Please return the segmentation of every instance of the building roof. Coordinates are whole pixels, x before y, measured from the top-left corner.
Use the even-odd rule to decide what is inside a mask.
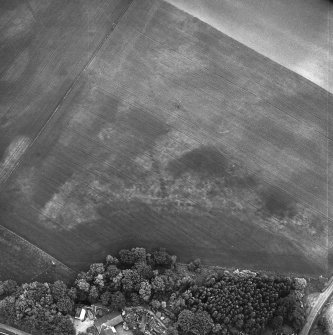
[[[77,309],[76,307],[75,313],[75,317],[79,318],[78,317],[80,316],[82,308],[78,307]]]
[[[122,315],[118,312],[112,312],[114,313],[109,313],[102,317],[95,320],[95,325],[98,329],[99,328],[104,324],[107,326],[115,326],[123,322],[123,320]]]
[[[122,316],[120,315],[117,316],[110,320],[105,323],[106,325],[112,327],[110,326],[115,326],[123,322],[124,321]]]

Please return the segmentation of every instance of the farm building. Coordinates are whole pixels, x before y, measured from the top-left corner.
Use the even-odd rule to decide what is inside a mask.
[[[95,322],[95,326],[97,329],[99,334],[109,334],[114,334],[113,330],[114,331],[115,331],[114,327],[123,322],[123,318],[121,314],[116,312],[112,313],[109,313],[102,317],[97,319]],[[105,331],[109,331],[106,333],[105,332]],[[109,330],[112,332],[110,333]]]
[[[84,321],[86,315],[86,311],[87,312],[85,308],[77,308],[76,311],[75,318],[81,321]]]

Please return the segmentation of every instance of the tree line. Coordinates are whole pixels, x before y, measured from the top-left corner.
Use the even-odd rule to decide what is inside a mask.
[[[165,249],[160,249],[150,252],[143,248],[122,249],[116,257],[108,255],[104,263],[93,263],[86,272],[80,272],[70,288],[61,281],[50,283],[35,282],[18,285],[11,279],[0,283],[0,318],[2,322],[37,335],[74,335],[75,331],[69,316],[73,316],[75,304],[92,304],[98,302],[113,310],[120,310],[127,306],[146,306],[155,311],[162,311],[167,317],[165,321],[168,327],[167,335],[188,334],[200,335],[217,334],[225,335],[234,334],[244,334],[253,335],[257,334],[268,325],[275,329],[280,329],[283,323],[287,323],[297,330],[301,328],[305,320],[304,311],[301,300],[305,284],[302,280],[279,276],[273,277],[257,274],[249,276],[239,275],[222,271],[210,275],[203,281],[198,279],[202,267],[199,260],[189,263],[186,272],[180,271],[176,263],[176,257],[167,253]]]

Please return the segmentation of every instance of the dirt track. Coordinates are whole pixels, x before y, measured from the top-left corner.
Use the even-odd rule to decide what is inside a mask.
[[[333,276],[330,280],[329,284],[325,291],[320,294],[315,304],[312,308],[310,313],[307,319],[306,323],[301,332],[300,335],[308,335],[313,327],[316,320],[325,304],[331,296],[333,292]]]

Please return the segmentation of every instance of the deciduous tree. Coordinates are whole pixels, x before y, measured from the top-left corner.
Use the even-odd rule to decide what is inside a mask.
[[[177,323],[180,328],[183,332],[188,333],[191,329],[193,325],[194,321],[194,313],[191,311],[187,309],[184,309],[184,310],[180,312],[178,316]]]
[[[120,310],[125,307],[126,301],[124,294],[118,291],[118,292],[113,293],[111,296],[111,308],[115,310]]]

